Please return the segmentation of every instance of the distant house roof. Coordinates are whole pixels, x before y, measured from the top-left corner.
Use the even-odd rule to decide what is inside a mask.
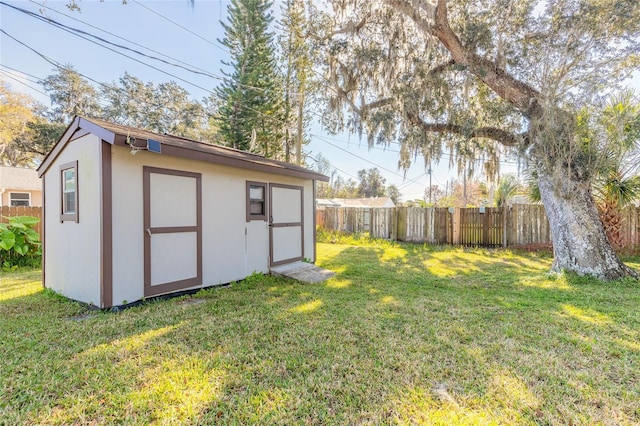
[[[317,206],[334,207],[364,208],[392,208],[396,206],[389,197],[373,197],[371,198],[343,198],[321,199],[317,199]]]
[[[0,166],[0,192],[4,189],[23,190],[42,190],[42,183],[38,176],[37,172],[33,169],[16,167]]]
[[[519,204],[541,204],[540,202],[536,202],[532,201],[530,197],[527,195],[515,195],[507,199],[507,203],[510,205]]]
[[[201,142],[177,136],[157,133],[107,122],[103,120],[76,116],[60,139],[44,159],[38,170],[39,177],[43,175],[68,142],[90,133],[97,135],[104,141],[113,145],[131,147],[130,141],[134,147],[146,149],[149,140],[159,141],[162,154],[236,167],[323,181],[329,181],[328,177],[321,174],[293,164],[266,158],[259,155],[219,145]]]
[[[320,198],[316,199],[316,205],[320,207],[340,207],[340,204],[330,199],[323,199]]]

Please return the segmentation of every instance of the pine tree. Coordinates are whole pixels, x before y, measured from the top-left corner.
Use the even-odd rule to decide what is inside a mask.
[[[283,90],[284,94],[283,119],[285,126],[283,138],[284,152],[284,160],[288,162],[293,161],[293,154],[298,165],[302,163],[302,144],[309,143],[304,131],[309,120],[305,115],[305,109],[311,88],[309,75],[311,71],[312,57],[310,45],[306,36],[308,24],[303,0],[286,0],[282,6],[282,18],[280,22],[282,33],[279,39],[279,45],[281,49],[281,62],[283,70]]]
[[[236,149],[248,150],[269,157],[278,157],[282,148],[281,143],[283,126],[282,119],[281,86],[277,71],[273,43],[273,35],[269,30],[269,24],[274,20],[270,11],[272,3],[265,0],[232,0],[228,8],[228,24],[221,23],[225,30],[225,37],[220,42],[230,50],[231,62],[222,64],[232,67],[230,74],[223,71],[226,77],[223,82],[216,90],[220,105],[216,119],[220,137],[225,144]]]

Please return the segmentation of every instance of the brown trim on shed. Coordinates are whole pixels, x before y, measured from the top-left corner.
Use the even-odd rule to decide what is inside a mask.
[[[101,293],[101,308],[108,308],[113,306],[113,220],[112,161],[112,147],[108,142],[101,141],[101,200],[101,233],[100,237],[101,241],[101,281],[100,285]]]
[[[42,199],[41,228],[42,236],[41,234],[42,252],[41,262],[42,272],[42,284],[43,288],[46,288],[46,201],[46,191],[45,178],[44,176],[41,178],[42,182]]]
[[[40,178],[57,157],[63,149],[67,142],[71,139],[73,135],[78,129],[78,125],[80,117],[75,117],[58,141],[44,159],[40,166],[39,166],[37,170]]]
[[[37,169],[39,178],[43,175],[70,141],[77,139],[76,134],[83,136],[89,133],[92,133],[108,143],[113,144],[115,139],[115,134],[109,130],[99,125],[80,116],[76,116],[48,154],[46,155],[41,164]]]
[[[306,179],[310,179],[310,172],[301,170],[286,168],[281,166],[279,167],[274,164],[270,164],[271,160],[265,160],[260,162],[254,161],[250,161],[217,153],[212,153],[193,149],[162,144],[162,154],[200,161],[208,163],[240,168],[269,173],[277,174]]]
[[[43,175],[55,160],[64,147],[71,139],[76,131],[89,131],[108,143],[120,146],[127,146],[126,141],[129,136],[141,141],[156,140],[162,144],[162,155],[168,155],[216,164],[306,179],[315,179],[328,182],[328,177],[314,171],[289,163],[270,159],[254,154],[218,145],[200,142],[178,136],[156,133],[140,129],[124,126],[93,118],[89,119],[76,116],[70,125],[51,151],[45,158],[38,170],[39,177]],[[135,146],[144,146],[139,143]]]
[[[203,270],[202,249],[202,174],[191,172],[147,166],[143,166],[143,216],[144,226],[143,230],[144,236],[144,297],[149,297],[185,289],[202,285]],[[196,182],[196,226],[157,227],[151,227],[151,190],[150,177],[151,173],[194,178]],[[179,233],[182,232],[196,232],[197,257],[196,262],[196,277],[155,285],[151,284],[151,238],[153,234],[162,233]]]
[[[269,207],[269,249],[270,267],[277,266],[302,260],[304,257],[304,187],[300,186],[274,183],[269,183],[269,196],[270,200]],[[301,204],[300,207],[300,222],[291,222],[273,223],[273,202],[272,189],[274,188],[294,189],[300,191]],[[300,256],[282,260],[274,261],[273,252],[274,241],[273,230],[275,228],[288,227],[297,227],[300,226],[301,240],[301,251]]]
[[[89,134],[91,134],[92,133],[88,130],[84,129],[78,129],[72,136],[69,140],[68,142],[72,142],[73,141]]]
[[[264,182],[250,181],[246,181],[246,222],[257,221],[267,221],[268,201],[268,188],[269,184]],[[252,186],[257,187],[263,187],[263,215],[255,215],[251,213],[251,204],[250,189]]]
[[[152,227],[148,228],[152,234],[169,233],[192,232],[198,232],[198,226],[174,226],[172,227]]]
[[[316,261],[316,251],[317,237],[317,233],[316,229],[317,229],[316,217],[317,213],[316,200],[316,182],[315,178],[312,182],[312,225],[313,245],[312,262],[315,263]]]

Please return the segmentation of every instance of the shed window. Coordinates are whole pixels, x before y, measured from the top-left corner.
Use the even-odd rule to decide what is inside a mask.
[[[28,193],[21,193],[13,192],[11,193],[10,194],[10,206],[30,206],[30,194]]]
[[[256,220],[266,220],[266,202],[267,184],[258,182],[247,182],[247,210],[246,219],[247,221]]]
[[[71,221],[78,222],[78,193],[77,170],[77,162],[74,162],[65,164],[60,167],[61,173],[61,193],[62,197],[61,202],[61,221]]]

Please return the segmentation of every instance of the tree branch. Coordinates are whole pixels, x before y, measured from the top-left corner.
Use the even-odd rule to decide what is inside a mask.
[[[371,14],[366,14],[359,22],[351,21],[346,24],[343,28],[338,29],[331,32],[330,37],[341,34],[350,34],[357,33],[365,25],[367,21]]]
[[[383,98],[371,102],[362,106],[359,110],[363,113],[373,109],[380,108],[389,105],[393,103],[395,99],[393,98]]]
[[[426,18],[424,18],[416,8],[409,2],[405,0],[384,0],[385,4],[398,11],[406,15],[418,25],[418,28],[431,35],[436,35],[432,32],[433,28],[433,23]],[[423,10],[427,11],[427,15],[435,15],[437,12],[437,7],[425,4],[420,5]]]
[[[507,147],[514,147],[519,145],[526,141],[526,134],[517,135],[499,128],[487,126],[475,128],[469,131],[469,129],[459,125],[451,123],[427,123],[414,114],[407,116],[408,121],[412,124],[419,127],[426,132],[447,133],[451,133],[472,138],[484,138],[493,140]]]
[[[440,64],[433,68],[428,71],[428,75],[430,76],[434,76],[443,72],[448,68],[456,64],[455,60],[452,59],[442,64]]]
[[[540,112],[540,106],[538,100],[539,92],[532,87],[518,80],[504,70],[495,62],[484,58],[465,47],[450,26],[448,19],[447,6],[447,0],[437,0],[434,14],[433,23],[421,15],[419,11],[413,4],[406,0],[384,0],[387,5],[411,19],[423,33],[438,39],[443,46],[451,55],[454,62],[466,67],[469,72],[488,86],[499,96],[513,105],[527,117]]]

